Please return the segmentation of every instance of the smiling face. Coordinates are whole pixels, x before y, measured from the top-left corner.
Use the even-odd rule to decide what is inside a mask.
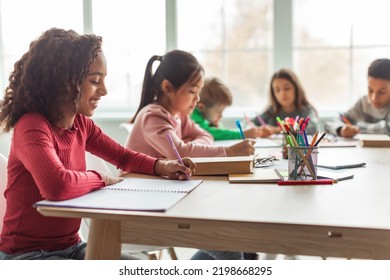
[[[390,81],[387,80],[370,77],[368,77],[368,96],[372,104],[376,109],[380,109],[385,107],[389,104],[390,100]]]
[[[295,106],[294,104],[295,100],[295,90],[294,86],[289,80],[282,78],[276,78],[272,83],[272,87],[274,94],[275,97],[277,101],[286,112],[294,110]]]
[[[77,113],[90,117],[94,114],[94,111],[97,107],[99,101],[101,97],[106,95],[107,91],[105,85],[105,78],[107,74],[107,65],[105,57],[103,52],[99,52],[97,57],[92,63],[89,68],[88,74],[80,86],[81,97],[77,104]]]

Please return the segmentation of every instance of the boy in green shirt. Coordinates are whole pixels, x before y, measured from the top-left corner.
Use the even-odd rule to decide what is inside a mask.
[[[241,139],[241,133],[237,130],[225,129],[220,122],[222,114],[226,107],[232,105],[232,96],[229,90],[218,78],[214,77],[215,78],[206,79],[203,87],[200,93],[200,100],[191,116],[192,119],[202,128],[210,133],[214,138],[214,140],[220,140]],[[261,127],[254,127],[244,130],[244,134],[246,138],[268,137],[272,134],[271,130],[265,126]]]

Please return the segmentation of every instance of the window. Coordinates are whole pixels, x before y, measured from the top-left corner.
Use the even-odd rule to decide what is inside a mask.
[[[0,69],[1,77],[1,85],[4,90],[7,83],[9,74],[13,69],[14,64],[28,49],[29,43],[33,40],[38,37],[46,30],[53,27],[59,27],[67,29],[73,29],[78,32],[83,32],[83,16],[82,2],[78,0],[57,1],[45,0],[36,0],[32,1],[26,0],[0,0],[0,11],[1,43],[0,41],[1,61]]]
[[[390,37],[386,36],[390,20],[387,13],[390,7],[390,2],[379,0],[330,0],[326,1],[304,0],[167,0],[117,1],[99,0],[73,0],[63,1],[41,0],[0,0],[0,82],[3,90],[14,63],[27,50],[28,44],[45,30],[55,26],[76,31],[82,33],[89,30],[103,37],[103,45],[108,63],[107,86],[109,93],[99,107],[97,112],[130,112],[135,110],[139,103],[144,71],[147,62],[152,55],[165,53],[168,48],[179,48],[193,53],[204,67],[207,76],[218,76],[233,92],[233,105],[227,111],[249,110],[259,112],[263,110],[268,100],[268,89],[271,76],[278,67],[290,67],[296,72],[308,94],[310,100],[320,112],[344,110],[351,106],[357,98],[366,93],[367,83],[366,75],[369,64],[375,59],[390,56]]]
[[[92,1],[92,24],[93,32],[103,37],[103,46],[108,65],[107,86],[109,92],[104,101],[99,106],[99,111],[109,110],[112,111],[133,111],[138,107],[140,98],[144,73],[148,60],[154,55],[163,55],[165,52],[166,41],[165,22],[165,2],[158,0],[145,0],[139,1],[118,0],[114,1]],[[131,117],[130,112],[128,117]]]
[[[387,12],[390,6],[386,1],[374,0],[330,0],[326,1],[294,0],[293,5],[293,23],[294,37],[293,48],[294,68],[301,80],[310,100],[321,111],[347,110],[360,96],[367,94],[367,70],[370,63],[377,58],[389,57],[390,51],[390,38],[385,35],[390,22]]]
[[[199,0],[195,1],[177,0],[177,34],[178,48],[191,52],[196,56],[205,69],[206,77],[217,76],[221,78],[223,82],[227,84],[233,95],[233,101],[234,107],[255,107],[260,111],[264,108],[267,98],[268,81],[273,69],[272,61],[273,55],[273,31],[272,0],[251,0],[243,1],[221,0],[217,1]]]

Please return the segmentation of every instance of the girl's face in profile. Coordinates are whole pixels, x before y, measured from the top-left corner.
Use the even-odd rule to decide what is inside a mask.
[[[283,109],[286,110],[294,109],[295,93],[294,85],[288,80],[283,78],[276,78],[272,83],[272,88],[276,99]]]
[[[176,90],[174,89],[167,95],[170,100],[170,108],[167,108],[173,116],[180,112],[180,113],[184,115],[190,115],[195,108],[199,100],[199,94],[204,84],[204,78],[202,73],[201,76],[193,82],[188,82],[186,83]]]
[[[386,107],[390,102],[390,81],[387,80],[370,77],[368,77],[368,96],[372,104],[376,109],[380,109]]]
[[[105,85],[105,78],[107,74],[107,66],[105,57],[103,52],[99,52],[97,57],[90,66],[89,71],[85,79],[82,83],[80,87],[81,97],[77,104],[77,112],[83,115],[90,117],[94,114],[94,110],[97,108],[99,100],[103,96],[107,94],[107,91]]]

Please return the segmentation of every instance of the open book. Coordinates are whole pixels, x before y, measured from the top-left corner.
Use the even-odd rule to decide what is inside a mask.
[[[224,175],[236,173],[239,174],[245,174],[253,172],[253,164],[254,156],[239,156],[235,157],[191,157],[192,161],[197,164],[194,175]]]
[[[187,180],[185,181],[162,179],[125,178],[123,181],[86,194],[80,197],[62,201],[52,201],[44,200],[37,203],[33,206],[51,206],[69,208],[78,208],[101,209],[118,210],[141,211],[165,211],[177,203],[200,184],[203,180]]]
[[[359,139],[361,146],[366,147],[390,147],[390,136],[389,136],[385,134],[359,134],[356,136],[358,140]]]

